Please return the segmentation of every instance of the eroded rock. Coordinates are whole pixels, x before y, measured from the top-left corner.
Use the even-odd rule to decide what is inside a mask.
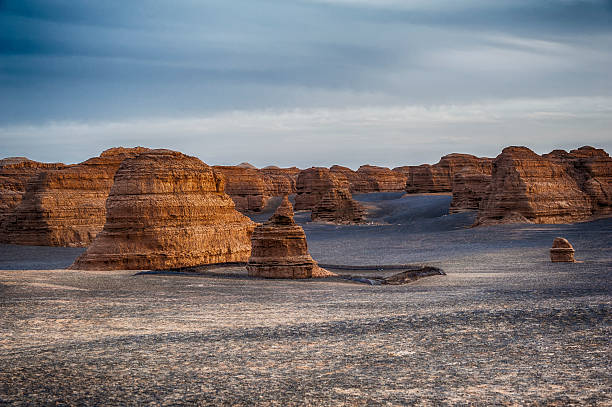
[[[552,247],[550,250],[550,257],[552,262],[575,262],[574,255],[575,251],[572,245],[564,238],[558,237],[554,239]]]

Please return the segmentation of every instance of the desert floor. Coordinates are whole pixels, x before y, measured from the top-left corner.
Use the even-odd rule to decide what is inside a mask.
[[[378,286],[336,281],[290,281],[184,275],[136,275],[132,271],[100,272],[63,270],[83,249],[0,246],[0,404],[121,405],[341,405],[611,405],[612,219],[569,225],[515,225],[469,229],[474,213],[447,215],[449,197],[442,195],[401,197],[397,194],[371,194],[356,197],[371,207],[373,225],[355,226],[314,225],[306,222],[309,213],[299,213],[297,219],[304,224],[312,256],[323,263],[362,264],[424,263],[441,267],[448,275],[428,277],[404,286]],[[547,252],[555,236],[567,237],[574,245],[579,264],[550,264]],[[265,220],[269,212],[253,217]]]

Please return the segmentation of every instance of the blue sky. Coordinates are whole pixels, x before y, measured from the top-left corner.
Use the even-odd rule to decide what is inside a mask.
[[[172,148],[198,157],[210,164],[232,164],[248,161],[260,167],[272,164],[301,166],[343,164],[354,168],[366,163],[390,166],[436,162],[440,156],[454,151],[494,156],[506,145],[525,145],[542,154],[556,148],[568,149],[588,144],[612,151],[612,1],[584,0],[465,0],[237,0],[227,1],[177,0],[101,1],[79,0],[0,0],[0,156],[24,155],[37,160],[78,162],[116,145]]]

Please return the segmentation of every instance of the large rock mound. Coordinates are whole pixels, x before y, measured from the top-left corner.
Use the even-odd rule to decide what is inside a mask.
[[[252,236],[252,252],[247,265],[248,275],[267,278],[277,278],[300,279],[332,275],[325,270],[321,269],[308,253],[306,238],[303,229],[294,222],[294,214],[290,201],[285,197],[273,216],[265,223],[256,227]]]
[[[104,151],[99,157],[92,158],[82,163],[57,170],[48,170],[40,173],[28,182],[22,201],[5,219],[0,229],[0,242],[25,245],[84,247],[89,245],[105,224],[105,203],[112,185],[115,173],[124,159],[135,156],[149,149],[138,147],[136,148],[115,148]]]
[[[319,202],[312,210],[311,220],[317,222],[326,222],[338,224],[353,224],[364,223],[366,214],[365,210],[360,203],[354,200],[348,190],[340,188],[332,188],[325,194]]]
[[[261,169],[260,171],[263,175],[267,191],[270,196],[282,196],[296,193],[296,182],[300,169],[296,167],[285,168],[281,168],[273,166],[269,166]]]
[[[102,270],[120,269],[139,270],[180,268],[214,263],[235,262],[246,262],[250,253],[250,237],[255,224],[246,217],[235,210],[234,203],[224,191],[223,178],[198,159],[171,150],[153,150],[123,162],[116,174],[114,183],[106,204],[107,211],[106,222],[102,231],[84,254],[75,261],[71,268]]]
[[[406,183],[406,175],[400,171],[390,170],[390,168],[367,165],[363,165],[356,171],[346,167],[335,165],[329,169],[339,180],[348,182],[351,193],[395,192],[404,191]]]
[[[298,176],[296,187],[297,194],[295,198],[295,210],[311,210],[318,204],[326,193],[331,189],[338,188],[348,190],[350,186],[345,179],[337,178],[329,169],[322,167],[314,167],[301,171]]]
[[[263,174],[258,169],[243,164],[236,166],[215,166],[214,170],[223,175],[225,182],[225,191],[235,203],[237,209],[244,212],[249,211],[261,211],[266,205],[271,196],[268,190]]]
[[[525,147],[508,147],[494,160],[491,187],[487,196],[482,202],[476,224],[509,223],[519,221],[524,221],[536,223],[567,223],[589,219],[592,213],[590,199],[580,188],[574,178],[567,174],[564,167],[538,155]]]
[[[452,193],[452,199],[449,212],[454,213],[470,210],[478,210],[481,202],[485,198],[490,187],[492,176],[478,172],[475,172],[471,169],[467,168],[456,173],[453,178]]]
[[[0,160],[0,224],[11,211],[21,202],[26,190],[27,183],[43,171],[55,170],[67,167],[64,163],[44,163],[31,160],[24,157],[10,157]]]

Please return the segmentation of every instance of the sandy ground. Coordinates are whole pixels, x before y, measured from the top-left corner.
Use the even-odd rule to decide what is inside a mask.
[[[323,262],[384,264],[415,261],[441,266],[448,275],[428,277],[405,286],[372,286],[334,281],[290,281],[175,275],[137,275],[127,271],[105,272],[55,270],[0,270],[0,404],[17,405],[290,405],[612,405],[611,334],[612,220],[570,225],[537,225],[468,229],[469,215],[433,216],[445,197],[431,197],[420,203],[416,197],[403,204],[396,198],[388,200],[391,206],[404,206],[404,222],[386,226],[339,227],[304,223],[312,254]],[[37,249],[0,245],[0,264],[18,269],[32,263],[44,268],[44,258],[36,258]],[[549,264],[547,250],[555,235],[566,236],[576,245],[579,264]],[[40,249],[52,264],[70,262],[80,251]],[[399,215],[380,200],[376,202],[381,214],[377,219]],[[410,211],[421,211],[421,216],[410,218]]]

